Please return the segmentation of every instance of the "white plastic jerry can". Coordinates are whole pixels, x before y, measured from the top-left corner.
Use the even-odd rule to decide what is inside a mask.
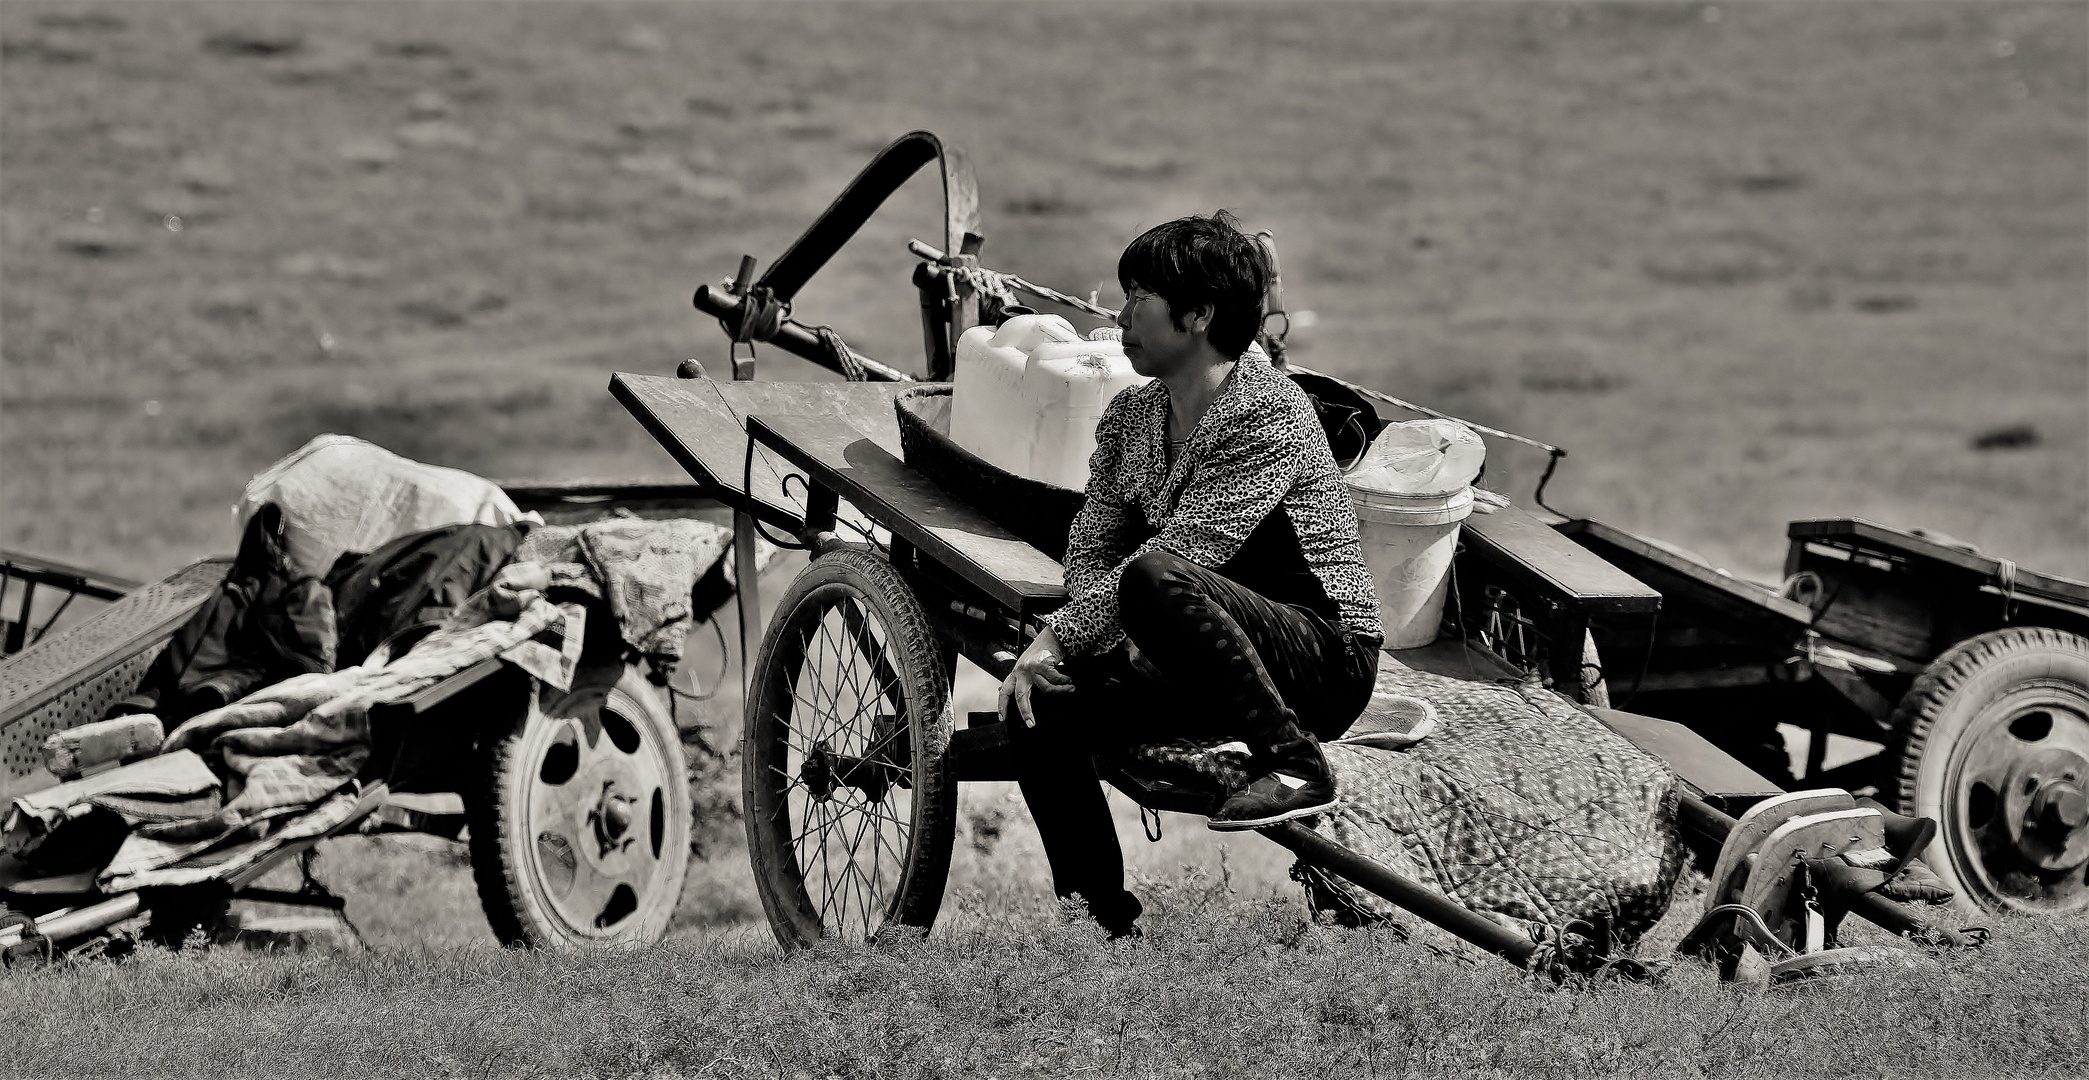
[[[1133,371],[1119,341],[1112,335],[1086,341],[1065,318],[1055,315],[1023,315],[1009,320],[996,330],[978,326],[961,335],[956,358],[950,428],[952,440],[1000,469],[1077,491],[1086,488],[1088,460],[1095,447],[1095,428],[1104,409],[1121,389],[1147,381]]]
[[[955,361],[949,437],[960,446],[1001,469],[1029,477],[1036,412],[1023,396],[1022,385],[1031,350],[1045,343],[1079,342],[1079,332],[1062,316],[1038,314],[1013,317],[999,327],[974,327],[961,335]]]
[[[1031,352],[1020,389],[1032,413],[1030,477],[1064,488],[1085,490],[1089,460],[1095,449],[1097,424],[1109,402],[1122,390],[1148,381],[1133,370],[1120,342],[1109,340],[1042,343]]]

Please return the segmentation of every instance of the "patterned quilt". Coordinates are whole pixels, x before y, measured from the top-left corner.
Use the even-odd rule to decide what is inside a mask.
[[[1334,841],[1368,856],[1408,879],[1547,942],[1577,920],[1608,924],[1616,945],[1629,946],[1660,920],[1687,855],[1676,829],[1677,780],[1664,763],[1635,747],[1567,699],[1536,686],[1466,681],[1417,672],[1386,657],[1378,673],[1378,692],[1422,698],[1433,705],[1438,725],[1422,741],[1400,750],[1336,743],[1323,746],[1343,801],[1334,812],[1307,822]],[[1217,739],[1184,739],[1133,748],[1128,755],[1145,773],[1207,791],[1239,788],[1249,777],[1244,746]],[[1390,917],[1399,909],[1375,894],[1302,864],[1297,870],[1315,907],[1351,923]]]
[[[1342,806],[1316,823],[1322,833],[1434,891],[1544,937],[1574,920],[1607,918],[1620,946],[1634,942],[1664,914],[1687,853],[1676,830],[1677,780],[1664,763],[1634,746],[1568,700],[1543,688],[1472,682],[1421,673],[1390,662],[1381,665],[1378,690],[1422,697],[1435,705],[1440,727],[1405,752],[1333,744],[1325,749],[1343,798]],[[1389,916],[1394,906],[1340,879],[1323,878],[1315,898],[1340,900],[1363,912]]]

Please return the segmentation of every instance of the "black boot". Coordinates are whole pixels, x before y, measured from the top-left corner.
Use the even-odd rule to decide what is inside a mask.
[[[1880,893],[1890,899],[1901,902],[1920,902],[1934,905],[1947,903],[1955,897],[1955,892],[1918,858],[1910,858],[1897,874],[1880,887]]]
[[[1886,849],[1894,856],[1895,861],[1885,869],[1889,878],[1893,877],[1924,853],[1937,834],[1938,824],[1935,820],[1924,817],[1913,817],[1897,814],[1876,800],[1866,798],[1857,800],[1857,807],[1879,809],[1884,820]]]
[[[1316,740],[1301,733],[1258,763],[1268,766],[1244,789],[1232,795],[1209,819],[1209,828],[1216,831],[1233,831],[1259,828],[1328,811],[1339,804],[1332,775]]]

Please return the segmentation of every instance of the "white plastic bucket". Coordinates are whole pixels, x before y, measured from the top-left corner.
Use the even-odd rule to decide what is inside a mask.
[[[1469,485],[1448,494],[1410,495],[1382,492],[1353,485],[1349,488],[1359,521],[1359,535],[1366,564],[1371,569],[1388,649],[1425,647],[1437,638],[1448,588],[1450,568],[1462,520],[1470,514],[1473,501]]]

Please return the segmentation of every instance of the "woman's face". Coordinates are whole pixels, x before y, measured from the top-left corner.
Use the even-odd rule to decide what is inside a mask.
[[[1205,319],[1198,312],[1185,316],[1181,330],[1175,326],[1167,301],[1132,282],[1127,288],[1126,300],[1115,321],[1122,331],[1122,342],[1133,369],[1143,376],[1160,377],[1178,371],[1195,352],[1203,337]]]

